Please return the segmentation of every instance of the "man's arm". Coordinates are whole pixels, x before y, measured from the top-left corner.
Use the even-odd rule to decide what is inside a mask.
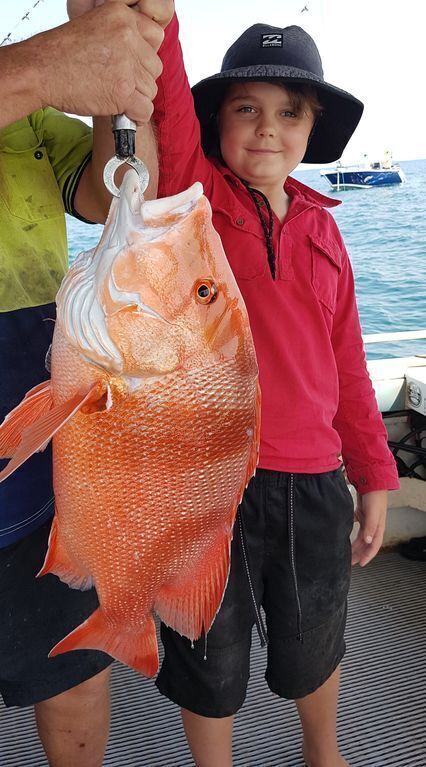
[[[42,106],[42,100],[37,93],[37,74],[31,65],[27,41],[19,43],[0,48],[0,70],[2,74],[0,80],[0,97],[2,105],[0,112],[0,129],[37,110]]]
[[[111,202],[111,197],[106,188],[103,181],[103,172],[106,162],[114,155],[115,150],[110,118],[97,117],[93,121],[93,151],[91,160],[88,164],[81,178],[75,195],[74,204],[76,211],[85,218],[92,221],[104,222]],[[151,124],[139,125],[136,134],[136,141],[135,150],[136,156],[143,156],[144,161],[148,168],[150,179],[149,185],[145,193],[146,199],[152,199],[156,197],[158,184],[158,164],[156,144],[153,130]],[[158,8],[154,8],[154,2],[137,2],[132,4],[132,10],[152,23],[152,19],[162,27],[166,26],[172,17],[174,9],[173,0],[162,0]],[[89,13],[95,5],[96,0],[68,0],[67,7],[70,20]],[[128,167],[124,165],[116,171],[114,178],[115,183],[119,185]],[[127,0],[115,0],[127,4]]]
[[[0,113],[0,128],[5,126],[45,106],[52,106],[60,111],[81,115],[107,116],[124,112],[138,124],[146,123],[152,115],[152,100],[156,92],[155,80],[161,72],[161,63],[156,53],[163,39],[163,31],[159,24],[128,7],[134,0],[120,0],[120,2],[109,2],[72,21],[19,43],[0,48],[0,95],[2,106]]]

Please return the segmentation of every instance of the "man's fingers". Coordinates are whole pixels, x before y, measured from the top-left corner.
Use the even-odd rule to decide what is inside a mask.
[[[145,15],[159,23],[163,27],[167,26],[174,14],[174,4],[173,0],[139,0],[138,5],[138,9]]]
[[[124,112],[138,124],[148,122],[153,112],[152,101],[157,91],[156,80],[162,72],[162,63],[155,50],[160,46],[164,35],[162,28],[151,19],[131,8],[132,0],[107,0],[102,6],[83,13],[64,25],[44,34],[46,40],[33,57],[37,60],[37,82],[40,101],[51,105],[62,111],[83,115],[99,116]],[[87,6],[82,0],[73,0],[71,11],[82,10]],[[59,59],[57,50],[63,54]]]
[[[135,92],[128,104],[123,104],[123,111],[129,119],[133,120],[138,125],[146,124],[149,122],[153,112],[153,105],[151,100],[147,97],[139,92]]]
[[[135,21],[138,27],[138,30],[141,36],[157,51],[164,39],[164,31],[161,25],[151,18],[143,14],[138,13],[135,17]]]

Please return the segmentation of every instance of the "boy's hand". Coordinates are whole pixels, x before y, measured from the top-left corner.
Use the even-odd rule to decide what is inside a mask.
[[[359,522],[360,526],[357,536],[352,545],[352,565],[359,564],[361,567],[367,565],[377,554],[382,544],[386,521],[387,505],[387,490],[379,490],[361,495],[357,494],[357,506],[355,512],[355,518]]]
[[[69,18],[72,19],[89,11],[105,2],[121,2],[128,6],[131,6],[155,21],[165,28],[172,18],[174,13],[174,4],[173,0],[67,0],[67,10]]]

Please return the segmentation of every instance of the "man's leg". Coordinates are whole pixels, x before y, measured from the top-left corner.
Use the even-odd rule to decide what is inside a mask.
[[[325,683],[314,692],[295,701],[298,711],[302,726],[304,739],[303,750],[305,762],[308,767],[349,767],[348,762],[340,755],[337,741],[336,724],[340,674],[340,667],[338,667]]]
[[[34,706],[39,733],[50,763],[55,767],[97,767],[101,765],[109,730],[109,670],[112,660],[107,654],[93,650],[83,650],[65,653],[49,658],[49,652],[56,643],[88,618],[99,605],[94,589],[83,592],[72,589],[51,574],[36,579],[44,560],[50,528],[49,521],[17,543],[0,550],[0,609],[3,622],[0,634],[0,692],[6,706]]]
[[[58,695],[36,704],[34,708],[39,736],[47,756],[50,767],[102,767],[109,732],[110,712],[110,695],[109,690],[110,666],[93,677]]]
[[[181,711],[184,729],[193,758],[197,767],[232,767],[232,733],[234,717],[214,718],[200,716],[185,709]]]

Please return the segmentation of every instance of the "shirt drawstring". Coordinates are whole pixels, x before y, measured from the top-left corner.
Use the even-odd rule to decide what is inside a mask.
[[[253,585],[251,577],[247,551],[242,516],[239,510],[238,513],[238,522],[241,546],[246,573],[251,596],[254,609],[255,619],[257,629],[261,645],[263,647],[268,643],[267,632],[259,610],[257,604]]]
[[[273,280],[275,280],[276,274],[276,259],[273,244],[273,230],[274,222],[272,209],[268,199],[264,193],[247,185],[247,182],[243,182],[247,189],[255,205],[265,237],[268,261],[269,266]],[[261,210],[260,204],[257,195],[263,200],[267,210],[269,219],[269,224],[267,225]]]
[[[292,576],[294,587],[297,610],[297,620],[298,640],[303,642],[302,627],[302,614],[300,598],[299,594],[296,567],[295,538],[295,529],[294,518],[295,514],[294,493],[294,474],[290,474],[288,486],[288,526],[289,548],[289,557]]]

